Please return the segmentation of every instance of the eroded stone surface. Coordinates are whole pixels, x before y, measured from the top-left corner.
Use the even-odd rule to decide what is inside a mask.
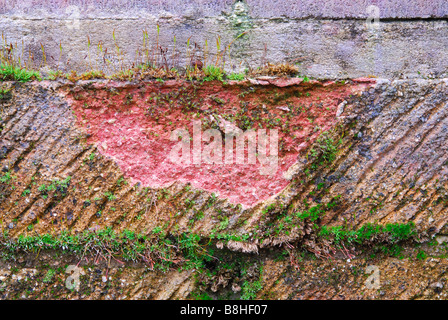
[[[274,198],[244,210],[221,199],[212,200],[211,193],[177,184],[165,189],[145,188],[123,180],[123,172],[115,162],[87,143],[89,135],[78,126],[82,120],[66,100],[66,91],[73,88],[73,84],[49,82],[22,84],[10,83],[12,98],[1,103],[0,164],[3,176],[9,171],[12,179],[0,183],[0,206],[1,232],[8,231],[11,236],[50,232],[56,234],[68,229],[72,232],[110,227],[117,231],[129,229],[148,234],[156,226],[164,225],[166,232],[191,231],[200,233],[206,240],[225,217],[229,218],[224,232],[249,235],[246,241],[216,242],[217,252],[229,254],[233,251],[239,252],[239,259],[259,259],[256,264],[263,262],[263,289],[257,295],[262,298],[320,298],[333,299],[366,298],[378,299],[445,298],[446,236],[446,126],[447,80],[396,81],[378,80],[375,86],[352,94],[328,135],[338,146],[335,159],[329,163],[318,163],[312,150],[318,148],[318,140],[299,153],[299,162],[290,169],[291,183]],[[62,279],[56,290],[65,298],[154,298],[159,299],[190,298],[197,285],[192,273],[173,270],[163,275],[127,264],[122,277],[111,269],[107,277],[103,268],[88,282],[94,289],[80,295],[67,291],[62,281],[66,276],[63,270],[58,271],[58,277]],[[372,258],[382,248],[347,248],[351,258],[344,257],[342,252],[333,253],[317,236],[313,224],[357,228],[369,222],[388,223],[414,221],[418,233],[415,241],[433,240],[434,244],[417,247],[408,244],[404,260],[380,255]],[[30,258],[18,257],[16,262],[0,266],[0,293],[3,298],[26,298],[30,289],[38,299],[49,287],[41,281],[48,270],[36,264],[47,255],[43,252]],[[311,207],[340,195],[340,201],[315,221],[298,220],[289,233],[265,233],[285,222],[285,211],[305,210],[305,200]],[[210,294],[236,294],[243,280],[229,270],[205,282]],[[301,259],[277,259],[282,252],[293,248],[326,251],[335,258],[328,262],[324,258],[312,259],[306,255]],[[375,265],[380,269],[382,288],[368,291],[364,284],[368,276],[365,267]],[[45,193],[38,190],[41,185],[63,180],[71,176],[68,186]],[[112,288],[121,288],[120,279],[136,284],[125,289],[106,289],[109,275],[114,282]],[[62,262],[46,257],[53,263],[80,263],[81,257],[65,257]],[[420,250],[428,251],[428,257],[420,254]],[[88,257],[86,264],[91,264],[94,257]],[[250,271],[255,279],[259,274]],[[334,106],[334,113],[342,101]],[[202,218],[196,214],[203,210]],[[89,272],[85,277],[93,277]]]
[[[252,87],[246,82],[225,87],[219,82],[193,86],[186,82],[170,81],[166,84],[151,83],[135,86],[121,87],[112,82],[90,88],[77,87],[68,95],[79,122],[90,136],[87,142],[96,144],[102,153],[115,159],[124,173],[134,181],[153,188],[165,188],[176,182],[191,183],[194,187],[215,193],[233,203],[251,207],[280,192],[289,182],[283,175],[297,160],[299,153],[304,151],[317,137],[321,132],[329,130],[334,124],[337,105],[354,93],[359,92],[374,84],[373,79],[357,84],[323,84],[317,81],[300,85],[302,80],[294,82],[286,79],[275,79],[269,87]],[[252,131],[255,136],[251,141],[257,149],[250,158],[246,146],[243,160],[238,153],[239,141],[243,135]],[[184,135],[175,130],[188,130],[187,146],[175,155],[188,152],[187,159],[172,160],[173,150],[177,150],[181,140],[172,134]],[[279,141],[271,145],[278,151],[278,158],[262,160],[263,149],[258,146],[262,138],[259,129],[264,129],[267,136],[265,152],[271,156],[270,145],[277,136]],[[206,142],[206,133],[213,129],[216,140]],[[300,84],[283,90],[283,83],[292,83]],[[232,147],[231,155],[226,154],[228,145]],[[232,137],[232,142],[227,141],[226,133]],[[193,130],[194,121],[201,123]],[[214,149],[214,142],[221,145]],[[273,130],[278,132],[276,137]]]

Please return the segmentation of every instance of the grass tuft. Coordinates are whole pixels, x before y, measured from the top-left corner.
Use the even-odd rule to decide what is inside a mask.
[[[39,72],[33,70],[29,70],[23,67],[20,67],[8,64],[0,64],[0,81],[14,81],[25,82],[35,80],[41,80],[41,76]]]

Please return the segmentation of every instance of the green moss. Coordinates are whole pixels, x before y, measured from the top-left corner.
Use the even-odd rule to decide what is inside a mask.
[[[0,86],[0,101],[3,100],[7,100],[11,98],[12,97],[11,90],[12,89],[8,88]],[[0,120],[1,122],[1,117]]]
[[[263,288],[261,281],[257,281],[253,282],[245,281],[242,286],[242,291],[241,300],[252,300],[256,298],[256,294]]]
[[[401,241],[407,240],[416,235],[415,225],[412,221],[405,224],[396,223],[388,224],[384,226],[373,224],[367,224],[356,230],[349,230],[342,226],[338,226],[332,227],[322,226],[318,234],[320,237],[333,240],[335,244],[340,244],[344,243],[351,244],[364,244],[375,240],[376,239],[380,238],[384,241],[393,244],[397,243]]]
[[[175,264],[179,264],[186,269],[201,268],[204,262],[211,259],[205,246],[199,244],[202,239],[199,235],[186,233],[168,236],[162,233],[155,232],[151,235],[147,236],[128,230],[118,233],[114,232],[110,227],[99,231],[87,231],[77,234],[72,234],[65,232],[59,235],[52,235],[48,234],[29,236],[21,235],[11,240],[5,232],[0,239],[0,246],[3,256],[11,256],[21,252],[38,252],[42,250],[61,250],[65,253],[79,255],[100,253],[104,256],[118,258],[127,261],[145,261],[147,256],[151,256],[153,269],[166,271]]]
[[[403,257],[402,253],[403,249],[404,248],[397,244],[396,244],[389,246],[383,245],[379,247],[379,250],[384,254],[395,257],[401,259],[403,259]]]
[[[218,228],[219,230],[223,230],[227,228],[229,224],[229,218],[227,217],[223,217],[222,216],[221,221]]]
[[[427,257],[427,255],[425,251],[421,250],[419,250],[419,253],[418,251],[416,258],[418,259],[416,260],[420,260],[422,261],[426,259]]]
[[[342,142],[341,140],[336,143],[332,137],[331,137],[329,132],[323,132],[319,137],[310,152],[312,158],[316,159],[315,160],[311,167],[314,170],[323,165],[327,165],[333,162],[336,158],[338,147]]]
[[[296,215],[298,218],[302,220],[309,219],[309,220],[314,222],[315,221],[325,212],[322,208],[323,206],[319,204],[319,205],[312,207],[309,209],[302,212],[297,212]]]
[[[25,82],[33,80],[41,80],[41,76],[39,72],[33,70],[29,70],[25,68],[12,65],[8,64],[1,64],[0,67],[0,80],[5,81],[16,81]]]
[[[213,300],[211,296],[208,293],[204,292],[198,293],[194,292],[191,294],[194,299],[197,300]]]
[[[9,183],[14,177],[13,175],[12,177],[11,171],[9,171],[3,174],[0,174],[0,182],[3,183],[9,184]]]
[[[245,74],[243,73],[229,73],[231,74],[227,74],[226,77],[229,80],[239,81],[243,81],[245,78]]]
[[[47,272],[43,279],[43,282],[46,283],[51,282],[51,281],[53,277],[56,273],[56,271],[55,270],[50,268]]]
[[[260,266],[259,271],[259,279],[255,281],[247,281],[249,280],[244,281],[242,286],[241,289],[241,300],[251,300],[255,299],[258,292],[262,290],[263,287],[262,282],[262,278],[263,268],[264,267]]]
[[[54,179],[49,185],[43,184],[38,187],[38,190],[42,195],[45,200],[48,196],[48,193],[54,191],[54,196],[58,197],[59,196],[65,197],[67,193],[69,185],[70,185],[71,177],[69,176],[62,180]]]
[[[116,196],[111,192],[105,192],[104,195],[109,201],[112,201],[116,199]]]
[[[212,65],[208,65],[204,70],[204,72],[205,76],[204,81],[210,81],[217,80],[222,81],[224,76],[224,72],[222,68]]]

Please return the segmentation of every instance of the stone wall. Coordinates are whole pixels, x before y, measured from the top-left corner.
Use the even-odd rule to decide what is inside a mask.
[[[373,85],[350,95],[336,108],[331,109],[337,121],[326,137],[338,145],[332,162],[320,163],[323,140],[316,140],[291,168],[291,183],[281,192],[251,208],[243,208],[205,190],[180,182],[166,188],[153,188],[141,183],[134,183],[119,166],[119,156],[108,156],[102,143],[89,143],[95,133],[88,130],[90,119],[100,119],[91,125],[114,134],[112,125],[118,125],[121,117],[138,120],[138,93],[120,103],[108,103],[105,95],[120,97],[120,92],[129,97],[130,82],[115,83],[115,87],[103,87],[99,81],[80,81],[74,84],[66,80],[25,83],[3,82],[11,90],[0,101],[0,299],[194,299],[200,293],[223,299],[241,298],[245,281],[261,281],[262,287],[253,298],[280,299],[446,299],[448,238],[447,157],[447,80],[379,80]],[[387,233],[378,233],[361,245],[353,242],[340,246],[321,235],[322,228],[337,227],[358,230],[369,225],[405,227],[407,223],[415,223],[415,235],[398,242]],[[205,260],[200,272],[187,267],[188,252],[178,251],[175,240],[193,234],[200,235],[201,245],[193,247],[198,253],[202,247],[212,249],[214,260]],[[98,236],[98,242],[91,242],[76,253],[74,245],[56,244],[50,240],[68,233]],[[351,83],[302,83],[294,87],[327,98],[317,89],[338,90]],[[78,266],[82,269],[79,291],[67,288],[67,266]],[[132,258],[124,249],[138,242],[159,245]],[[134,149],[142,141],[125,132],[122,136],[121,153]],[[162,91],[167,84],[140,82],[139,92]],[[370,266],[378,268],[381,282],[378,288],[369,286]],[[163,245],[176,249],[167,256],[171,264],[167,266],[161,263]],[[118,244],[112,247],[103,230],[116,231]],[[98,107],[100,101],[114,112],[116,119],[106,119],[107,111]],[[321,208],[315,220],[297,213],[311,212],[311,208]],[[201,87],[223,92],[216,83],[205,82]],[[240,83],[238,96],[248,98],[247,87]],[[140,129],[147,131],[155,126],[139,122]],[[148,238],[122,238],[133,232]],[[258,96],[267,87],[253,85],[257,90],[253,95]],[[277,88],[284,98],[288,88]],[[155,230],[163,231],[168,236],[156,236]]]
[[[226,69],[238,71],[259,66],[267,61],[300,63],[301,72],[305,75],[320,78],[352,78],[364,76],[391,78],[445,77],[448,70],[448,46],[447,27],[448,5],[445,1],[355,1],[335,0],[326,2],[285,0],[277,4],[266,0],[226,1],[120,1],[116,0],[102,1],[24,1],[0,1],[0,29],[9,40],[24,48],[25,55],[32,51],[35,61],[42,61],[41,43],[45,47],[46,62],[53,68],[73,69],[83,71],[90,68],[102,68],[103,56],[98,49],[99,42],[108,52],[107,57],[116,67],[136,61],[136,51],[143,48],[143,30],[147,30],[150,45],[155,45],[157,36],[156,25],[160,26],[159,44],[168,49],[168,58],[173,57],[174,36],[179,57],[173,60],[173,65],[184,66],[187,53],[186,44],[189,37],[191,48],[196,42],[202,53],[208,39],[209,63],[215,62],[216,36],[220,35],[222,49],[231,43],[233,39],[245,32],[244,36],[235,41],[226,55]],[[123,56],[118,58],[113,33]],[[88,49],[88,38],[92,44]]]

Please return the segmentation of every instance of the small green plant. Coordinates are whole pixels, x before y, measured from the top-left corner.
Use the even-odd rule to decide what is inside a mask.
[[[48,196],[48,192],[55,191],[55,195],[60,195],[65,196],[69,186],[71,179],[72,178],[69,176],[63,180],[54,179],[49,185],[43,184],[38,187],[38,191],[43,194],[42,195],[45,200]]]
[[[228,80],[240,81],[243,81],[245,78],[245,74],[243,73],[230,73],[232,74],[227,74],[226,77]]]
[[[379,247],[380,251],[389,256],[398,257],[396,258],[402,259],[403,257],[402,255],[403,247],[397,244],[390,245],[392,246],[383,245]]]
[[[7,100],[11,98],[12,97],[11,92],[11,88],[7,88],[7,87],[0,86],[0,100]],[[1,117],[0,119],[1,121]]]
[[[64,78],[65,76],[65,75],[62,71],[58,70],[57,71],[51,70],[50,70],[46,79],[51,80],[57,80],[59,78]]]
[[[213,300],[208,293],[204,292],[200,293],[196,293],[198,294],[192,293],[192,297],[196,300]]]
[[[127,184],[127,181],[123,178],[125,177],[120,177],[118,181],[117,180],[117,185],[120,186],[121,186],[122,183]]]
[[[40,73],[36,71],[25,69],[27,68],[12,65],[8,64],[0,64],[0,81],[14,81],[25,82],[33,80],[41,80]]]
[[[252,300],[256,298],[256,294],[263,288],[262,284],[260,280],[258,280],[253,282],[245,281],[244,281],[242,286],[241,289],[242,289],[241,300]]]
[[[336,159],[336,155],[338,150],[337,146],[338,147],[341,142],[335,143],[333,139],[328,132],[323,132],[316,142],[313,148],[310,152],[312,157],[316,159],[315,163],[312,165],[312,169],[316,170],[319,165],[323,165],[331,163]]]
[[[219,230],[223,230],[227,228],[229,224],[229,219],[228,217],[224,217],[222,221],[220,223],[218,228]]]
[[[321,210],[321,206],[318,205],[302,212],[298,212],[296,213],[297,217],[303,220],[308,218],[309,219],[312,221],[315,221],[321,216],[319,215],[324,212]]]
[[[370,223],[363,226],[357,230],[348,230],[342,226],[337,226],[333,227],[323,226],[319,232],[318,236],[328,239],[333,239],[334,243],[338,245],[342,243],[351,244],[363,244],[376,240],[374,239],[382,238],[384,243],[395,244],[401,241],[407,240],[416,235],[415,226],[414,222],[410,222],[405,224],[395,223],[388,224],[384,226]]]
[[[159,227],[155,227],[152,231],[152,233],[156,235],[161,233],[162,232],[162,228],[158,226]]]
[[[206,67],[204,71],[205,76],[204,81],[210,81],[217,80],[221,81],[223,80],[224,72],[222,68],[212,65],[210,65]]]
[[[0,175],[0,182],[8,184],[11,180],[14,177],[11,175],[11,171],[9,171],[4,174],[5,175]]]
[[[262,211],[263,215],[270,213],[275,210],[276,206],[276,204],[274,203],[271,204],[265,207]]]
[[[56,271],[55,270],[50,268],[47,272],[42,281],[45,283],[47,283],[51,282],[51,281],[53,277],[56,273]]]
[[[218,104],[222,105],[226,102],[224,100],[218,97],[213,96],[210,98]]]
[[[425,251],[421,250],[419,250],[419,252],[417,254],[416,258],[421,261],[425,260],[427,257],[427,255]]]
[[[216,201],[218,197],[217,196],[215,193],[212,193],[210,196],[210,197],[207,202],[207,208],[209,208],[213,206],[213,205]]]
[[[116,199],[116,196],[111,192],[105,192],[104,195],[109,199],[107,200],[112,201]]]

